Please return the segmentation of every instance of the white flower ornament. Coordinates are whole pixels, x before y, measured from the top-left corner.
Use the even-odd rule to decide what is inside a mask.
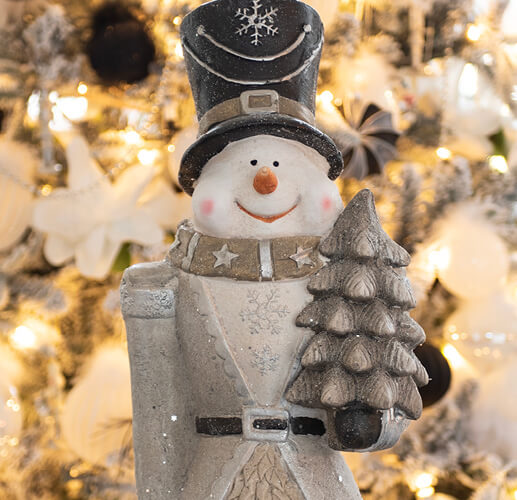
[[[133,242],[145,245],[153,245],[162,241],[164,235],[159,225],[150,215],[148,206],[138,202],[143,192],[152,180],[154,175],[154,168],[138,165],[128,169],[120,175],[114,183],[110,182],[98,165],[90,156],[89,148],[84,138],[78,137],[72,140],[67,148],[68,172],[67,188],[56,189],[51,195],[38,201],[34,209],[33,222],[34,228],[47,234],[44,250],[45,256],[51,264],[58,266],[74,258],[79,271],[86,277],[94,279],[104,279],[109,273],[113,263],[124,242]]]

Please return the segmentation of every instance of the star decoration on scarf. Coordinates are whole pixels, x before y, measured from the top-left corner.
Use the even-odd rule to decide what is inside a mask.
[[[67,148],[68,172],[67,187],[55,189],[51,195],[38,201],[35,206],[33,216],[33,227],[47,235],[44,250],[46,259],[53,265],[60,266],[75,258],[75,263],[82,275],[94,279],[103,279],[107,277],[123,244],[127,242],[133,242],[143,245],[155,245],[163,241],[164,233],[155,212],[169,206],[169,193],[164,192],[145,202],[143,194],[150,186],[154,176],[154,168],[138,165],[128,168],[112,183],[106,176],[95,160],[91,158],[88,145],[82,137],[77,137],[72,140]]]
[[[226,244],[219,250],[211,253],[216,257],[216,261],[214,265],[214,269],[219,267],[224,266],[231,269],[232,262],[234,259],[239,257],[239,255],[233,253],[228,249],[228,245]]]
[[[296,262],[298,269],[302,269],[304,265],[308,265],[312,267],[315,265],[310,256],[314,248],[305,249],[298,245],[296,254],[290,256],[289,258],[295,262]]]

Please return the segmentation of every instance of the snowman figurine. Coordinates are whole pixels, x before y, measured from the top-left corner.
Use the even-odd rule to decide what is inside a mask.
[[[138,495],[140,499],[208,500],[265,499],[305,500],[360,499],[360,493],[339,451],[370,451],[393,446],[410,419],[418,418],[422,406],[416,386],[426,382],[426,374],[411,350],[425,339],[422,330],[405,312],[415,304],[403,271],[410,257],[381,230],[370,192],[361,192],[344,211],[334,179],[342,172],[343,160],[333,141],[314,126],[315,93],[323,35],[321,19],[312,8],[296,0],[214,0],[203,5],[185,17],[181,28],[185,59],[199,119],[200,136],[183,157],[179,176],[183,189],[192,196],[194,220],[181,223],[173,246],[163,262],[133,266],[124,275],[121,292],[131,363],[134,420],[133,427]]]

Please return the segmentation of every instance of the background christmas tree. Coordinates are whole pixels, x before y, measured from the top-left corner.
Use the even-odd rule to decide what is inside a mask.
[[[197,133],[179,38],[179,27],[184,16],[201,2],[184,0],[82,1],[0,0],[0,385],[0,499],[134,499],[129,372],[118,295],[121,271],[131,263],[160,260],[172,240],[177,222],[189,216],[190,199],[177,187],[177,171],[181,155]],[[424,327],[429,341],[415,352],[431,375],[431,384],[421,390],[425,406],[421,420],[412,425],[395,448],[387,452],[347,457],[366,499],[411,500],[415,498],[494,500],[517,498],[517,396],[515,387],[517,346],[517,76],[516,0],[311,0],[327,27],[318,98],[318,123],[341,147],[347,166],[339,184],[345,204],[365,186],[373,191],[384,230],[413,257],[408,272],[418,304],[411,316]]]

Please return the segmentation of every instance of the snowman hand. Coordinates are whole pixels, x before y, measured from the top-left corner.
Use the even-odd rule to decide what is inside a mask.
[[[133,266],[125,271],[121,286],[121,301],[122,311],[125,318],[144,318],[148,319],[175,318],[175,298],[178,286],[175,269],[166,262],[148,264],[140,264]]]

